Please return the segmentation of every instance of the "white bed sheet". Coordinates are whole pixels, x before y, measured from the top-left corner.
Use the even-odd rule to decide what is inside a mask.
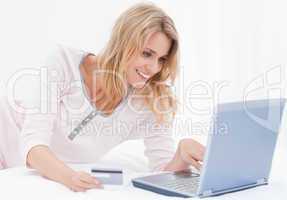
[[[9,199],[50,200],[72,200],[77,199],[81,200],[100,199],[110,200],[133,199],[141,199],[145,200],[152,199],[181,199],[183,198],[169,197],[165,196],[133,187],[130,181],[133,177],[144,175],[149,173],[147,167],[147,161],[143,156],[143,146],[141,141],[132,141],[115,149],[103,159],[97,163],[91,164],[74,164],[70,166],[76,169],[80,169],[88,172],[92,166],[101,166],[118,168],[122,168],[124,172],[124,184],[121,186],[105,186],[104,190],[98,189],[90,190],[86,192],[77,193],[73,192],[64,186],[55,182],[46,179],[40,176],[33,170],[22,167],[13,168],[0,171],[0,200]],[[287,154],[285,142],[279,142],[277,147],[271,175],[270,184],[266,186],[257,187],[252,189],[227,194],[215,197],[206,198],[208,199],[245,200],[253,200],[258,199],[262,200],[273,199],[280,200],[286,199],[287,193],[287,175],[284,173],[287,168]],[[133,151],[127,151],[127,149],[133,149]]]

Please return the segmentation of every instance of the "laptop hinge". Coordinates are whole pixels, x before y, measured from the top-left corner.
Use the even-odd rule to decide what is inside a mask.
[[[267,183],[267,179],[266,178],[262,178],[262,179],[257,180],[257,184],[263,184]]]
[[[207,190],[203,192],[202,195],[205,196],[210,196],[214,193],[213,192],[212,190]]]

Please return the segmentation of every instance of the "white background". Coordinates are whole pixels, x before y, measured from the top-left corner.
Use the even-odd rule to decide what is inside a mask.
[[[194,107],[208,111],[214,104],[227,101],[241,100],[248,94],[248,98],[279,97],[279,94],[286,96],[286,91],[287,37],[286,14],[287,2],[283,0],[189,0],[181,1],[153,0],[156,4],[164,9],[174,20],[180,35],[181,66],[180,75],[175,88],[182,105],[178,114],[179,119],[192,119],[192,123],[208,122],[211,112],[198,114],[195,110],[189,110],[192,101]],[[58,43],[90,51],[96,53],[103,48],[109,37],[113,23],[120,13],[138,1],[126,0],[117,1],[107,0],[103,1],[97,0],[80,0],[74,1],[60,0],[27,0],[23,1],[9,0],[0,4],[0,95],[6,95],[7,83],[16,71],[25,68],[41,67],[51,47]],[[27,86],[25,90],[17,91],[23,95],[30,93]],[[202,137],[193,132],[194,136],[201,141]],[[219,92],[218,85],[226,84]],[[186,126],[181,131],[190,131]],[[280,151],[285,160],[284,151]],[[285,128],[281,133],[286,135]],[[205,132],[198,130],[199,134]],[[201,86],[192,88],[192,86]]]
[[[265,98],[272,88],[281,89],[283,96],[286,89],[284,76],[286,67],[287,29],[283,19],[287,17],[285,11],[287,5],[284,0],[204,0],[198,1],[194,0],[176,1],[159,0],[154,2],[161,7],[174,19],[180,35],[181,55],[181,72],[177,83],[176,90],[181,104],[178,116],[193,117],[194,121],[201,120],[204,116],[209,117],[210,112],[205,112],[201,115],[191,110],[191,101],[196,109],[211,110],[213,105],[219,102],[241,100],[251,89],[255,89],[247,98]],[[138,1],[114,1],[110,0],[102,1],[89,0],[81,1],[58,1],[54,0],[46,1],[33,0],[21,1],[10,0],[0,4],[0,22],[1,26],[0,39],[0,94],[6,94],[7,81],[19,69],[43,66],[43,62],[52,46],[57,43],[87,50],[96,53],[103,48],[109,37],[111,29],[115,20],[121,12]],[[278,91],[272,92],[273,97],[278,97]],[[18,93],[27,93],[21,89]],[[197,93],[197,99],[193,95]],[[276,85],[271,87],[272,82]]]
[[[177,135],[186,134],[202,139],[201,135],[208,133],[207,128],[210,123],[209,119],[212,114],[213,106],[220,102],[259,98],[286,96],[286,83],[285,79],[287,59],[286,55],[287,47],[287,27],[284,20],[287,16],[285,9],[287,5],[285,0],[194,0],[176,1],[158,0],[153,2],[164,9],[174,20],[180,36],[180,72],[175,88],[180,104],[177,117],[178,121]],[[7,83],[16,72],[25,68],[33,68],[43,66],[48,53],[55,44],[62,44],[96,53],[104,47],[110,35],[111,29],[116,18],[126,9],[138,1],[131,1],[125,0],[117,1],[107,0],[103,1],[87,0],[82,1],[54,0],[47,1],[31,0],[22,1],[10,0],[0,4],[0,22],[1,26],[0,37],[0,95],[7,95]],[[32,77],[27,77],[15,83],[15,95],[29,95],[29,87],[34,87],[29,82]]]

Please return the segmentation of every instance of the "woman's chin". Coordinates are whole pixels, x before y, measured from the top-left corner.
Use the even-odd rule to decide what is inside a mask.
[[[143,89],[145,86],[146,82],[140,81],[142,82],[136,82],[132,84],[133,88],[138,89]]]

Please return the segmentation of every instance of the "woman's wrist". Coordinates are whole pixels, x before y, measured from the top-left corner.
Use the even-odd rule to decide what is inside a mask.
[[[182,157],[181,150],[181,141],[178,145],[177,151],[176,152],[175,159],[179,169],[185,169],[189,167],[189,164],[184,161]]]
[[[181,149],[181,143],[179,143],[177,149],[173,158],[171,161],[165,168],[166,171],[177,171],[186,169],[190,166],[182,159],[181,155],[181,151],[180,153]]]

